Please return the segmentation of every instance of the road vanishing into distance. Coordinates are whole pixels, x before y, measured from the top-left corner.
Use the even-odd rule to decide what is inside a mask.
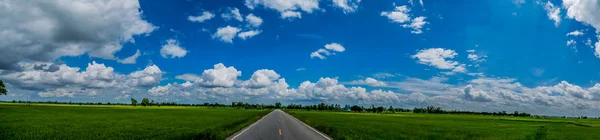
[[[227,138],[227,140],[332,140],[328,136],[305,124],[294,117],[278,109],[271,112],[265,116],[261,119],[238,132]]]

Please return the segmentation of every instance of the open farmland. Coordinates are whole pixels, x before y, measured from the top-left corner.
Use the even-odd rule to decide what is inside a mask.
[[[557,119],[538,119],[523,117],[502,117],[488,116],[466,115],[424,114],[403,113],[387,114],[362,113],[309,111],[289,110],[287,112],[292,115],[310,125],[336,139],[494,139],[498,140],[511,139],[600,139],[600,120]]]
[[[6,140],[9,139],[223,139],[241,129],[245,126],[259,119],[271,110],[248,110],[228,108],[180,107],[163,107],[101,106],[57,105],[44,105],[36,104],[32,105],[0,103],[0,135],[0,139]]]

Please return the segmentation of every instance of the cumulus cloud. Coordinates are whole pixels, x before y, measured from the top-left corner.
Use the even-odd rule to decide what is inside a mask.
[[[279,79],[280,77],[280,75],[275,72],[276,71],[266,69],[262,69],[254,72],[251,77],[248,81],[244,81],[240,83],[240,86],[244,87],[255,88],[263,88],[272,84],[274,81]]]
[[[19,72],[0,74],[0,79],[5,79],[5,82],[15,94],[24,94],[28,91],[32,91],[42,99],[49,98],[77,98],[81,99],[102,98],[113,98],[119,100],[125,100],[129,97],[139,97],[148,96],[166,101],[187,101],[191,102],[206,101],[224,103],[235,101],[242,101],[256,103],[281,101],[286,102],[304,102],[312,104],[321,102],[346,104],[395,106],[408,108],[435,105],[447,109],[465,109],[477,111],[522,111],[537,114],[548,115],[597,115],[600,110],[600,83],[590,87],[583,87],[564,81],[552,86],[543,86],[527,87],[510,78],[499,78],[481,77],[459,82],[465,84],[447,84],[448,78],[442,77],[433,77],[426,80],[408,77],[400,81],[379,81],[373,78],[368,78],[359,81],[364,85],[382,86],[396,90],[387,90],[377,89],[371,90],[358,86],[345,86],[349,83],[340,83],[336,78],[322,77],[315,81],[305,81],[296,87],[290,87],[284,78],[273,70],[263,69],[255,71],[249,79],[245,80],[238,79],[242,73],[232,66],[227,67],[223,64],[217,64],[211,69],[204,70],[201,74],[186,74],[175,77],[186,82],[180,83],[176,82],[159,85],[164,73],[155,65],[150,65],[142,70],[132,72],[128,74],[118,74],[113,68],[94,62],[90,63],[85,70],[60,64],[33,62],[21,62],[24,72]]]
[[[561,22],[560,7],[558,7],[553,4],[549,1],[545,4],[544,9],[547,11],[547,15],[549,19],[554,21],[555,22],[555,26],[558,26],[560,23]]]
[[[355,12],[356,11],[361,0],[333,0],[333,5],[344,10],[344,14],[345,13]]]
[[[44,97],[67,97],[90,96],[104,96],[104,94],[115,95],[112,93],[127,92],[137,90],[141,88],[153,86],[157,85],[161,79],[163,72],[155,65],[148,66],[143,70],[133,72],[129,74],[120,74],[115,72],[114,68],[106,66],[95,62],[89,63],[83,72],[79,67],[71,67],[64,64],[36,63],[26,62],[22,62],[18,64],[24,69],[22,71],[9,73],[0,75],[0,79],[15,86],[20,89],[29,91],[38,92],[37,96]],[[51,68],[55,66],[58,68]]]
[[[188,51],[184,48],[180,47],[180,45],[177,40],[172,39],[168,39],[166,44],[163,45],[160,51],[160,55],[164,58],[179,58],[184,57],[187,53]]]
[[[248,14],[246,17],[246,23],[247,21],[249,25],[256,28],[260,26],[263,22],[262,18],[258,17],[253,14]]]
[[[449,59],[453,59],[459,54],[454,51],[454,50],[439,48],[432,48],[428,49],[421,50],[416,54],[411,56],[411,58],[416,59],[418,63],[435,67],[439,69],[449,70],[453,70],[448,74],[451,74],[455,72],[466,72],[465,65],[452,60],[447,60]]]
[[[410,9],[405,5],[402,6],[396,6],[394,10],[395,11],[384,11],[379,15],[387,17],[390,21],[391,21],[395,23],[403,23],[401,27],[407,28],[411,28],[414,30],[410,32],[414,34],[419,34],[423,33],[422,29],[424,25],[429,24],[429,22],[425,21],[426,17],[424,16],[419,16],[413,19],[411,19],[410,14]],[[407,22],[408,22],[411,21],[411,23],[409,24],[403,24]]]
[[[192,22],[196,22],[200,23],[213,18],[216,16],[213,13],[206,11],[201,14],[203,15],[195,16],[188,16],[188,18],[187,19]]]
[[[24,60],[50,62],[62,56],[77,56],[88,53],[88,56],[106,59],[116,60],[114,53],[120,51],[124,42],[134,42],[133,36],[147,35],[158,28],[145,20],[144,21],[138,0],[100,0],[98,1],[6,1],[0,4],[0,17],[3,17],[4,22],[0,22],[0,36],[3,40],[0,44],[0,56],[4,56],[0,61],[0,69],[8,69],[15,68],[17,63]]]
[[[226,26],[227,27],[222,27],[217,29],[217,32],[212,35],[212,38],[218,38],[222,41],[228,43],[233,43],[233,39],[237,34],[237,33],[241,31],[241,29],[236,27]]]
[[[213,69],[204,70],[204,71],[201,76],[200,74],[200,79],[194,82],[202,86],[207,87],[232,87],[235,83],[237,79],[238,76],[241,76],[241,71],[239,71],[232,66],[228,67],[221,63],[217,63],[219,64],[215,64]]]
[[[341,44],[335,43],[325,44],[325,49],[319,49],[316,51],[311,53],[310,56],[312,58],[316,58],[323,59],[327,58],[324,56],[335,55],[334,51],[335,52],[344,52],[345,50],[345,49]],[[332,51],[334,52],[329,52]]]
[[[245,5],[250,9],[254,9],[257,7],[261,6],[268,9],[272,9],[277,11],[280,12],[282,18],[301,18],[301,11],[308,13],[312,13],[315,10],[319,10],[319,1],[317,0],[284,0],[286,1],[278,0],[245,0]]]
[[[244,40],[247,40],[245,39],[250,38],[257,35],[261,33],[263,31],[257,30],[252,30],[248,31],[242,32],[238,34],[238,37]]]
[[[367,77],[366,79],[362,80],[356,80],[349,82],[344,83],[344,84],[353,85],[365,85],[373,87],[384,87],[388,85],[384,82],[377,80],[373,78]]]
[[[137,50],[136,53],[131,56],[128,57],[124,59],[119,59],[118,61],[119,63],[128,64],[135,64],[138,57],[141,56],[140,50]]]
[[[598,1],[590,0],[563,0],[563,8],[567,9],[567,13],[566,14],[567,18],[574,19],[587,25],[589,25],[595,28],[597,33],[598,31],[599,33],[600,25],[600,19],[596,17],[598,16],[597,15],[600,11],[600,4]],[[596,57],[600,58],[600,41],[597,41],[593,47],[594,47],[595,52],[594,53]],[[591,45],[591,41],[590,41],[589,45],[590,47]]]
[[[473,101],[484,102],[488,102],[493,100],[491,96],[486,92],[482,90],[478,89],[474,89],[472,85],[468,85],[464,88],[463,93],[464,91],[464,96],[463,96],[466,100]]]
[[[395,11],[382,11],[380,15],[386,17],[393,22],[400,23],[404,23],[411,20],[409,13],[410,11],[407,6],[403,5],[404,6],[396,6],[394,10]]]

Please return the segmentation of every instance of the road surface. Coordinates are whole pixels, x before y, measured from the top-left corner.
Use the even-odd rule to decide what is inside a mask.
[[[227,138],[227,140],[332,140],[328,136],[305,124],[294,117],[278,109],[271,112],[265,116],[261,119],[238,132]]]

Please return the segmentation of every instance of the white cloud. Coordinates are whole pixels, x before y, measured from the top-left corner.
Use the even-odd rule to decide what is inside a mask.
[[[336,6],[344,10],[344,14],[345,13],[355,12],[356,11],[361,0],[333,0],[334,7],[335,6]]]
[[[439,69],[452,70],[452,72],[447,74],[453,74],[453,72],[466,72],[465,65],[452,60],[446,60],[448,59],[452,59],[459,54],[454,51],[454,50],[439,48],[431,48],[429,49],[421,50],[416,54],[411,56],[411,58],[416,59],[418,59],[418,63],[435,67]]]
[[[413,19],[411,24],[407,24],[401,25],[406,28],[411,28],[414,30],[410,32],[414,34],[419,34],[423,33],[422,28],[425,24],[427,24],[429,23],[425,21],[426,17],[422,16],[420,16]]]
[[[70,67],[64,64],[40,63],[22,62],[18,64],[24,69],[19,72],[13,72],[0,75],[0,79],[2,79],[7,83],[14,85],[19,89],[36,92],[39,97],[60,97],[101,96],[116,96],[117,93],[126,93],[131,92],[151,86],[156,86],[161,79],[163,73],[156,65],[148,66],[144,70],[132,72],[128,75],[116,73],[114,68],[106,66],[95,62],[89,63],[86,69],[82,71],[77,67]]]
[[[585,34],[583,32],[579,30],[575,30],[575,31],[570,32],[565,36],[581,36]]]
[[[325,47],[326,49],[331,50],[337,52],[344,52],[345,50],[345,48],[341,45],[337,43],[329,43],[331,44],[326,44]]]
[[[404,23],[410,21],[412,22],[409,24],[402,24],[402,27],[407,28],[411,28],[414,30],[410,32],[414,34],[419,34],[423,33],[422,29],[424,25],[429,24],[429,22],[425,21],[426,17],[422,16],[419,16],[411,20],[410,13],[410,9],[405,5],[401,6],[396,6],[394,10],[395,11],[382,11],[380,15],[386,17],[393,22],[398,23]]]
[[[242,32],[238,34],[238,37],[244,40],[247,40],[245,39],[250,38],[257,35],[261,33],[263,31],[257,30],[249,30],[251,31]]]
[[[138,57],[141,56],[140,50],[137,50],[136,53],[131,56],[128,57],[124,59],[119,59],[118,61],[119,63],[128,64],[135,64]]]
[[[384,16],[386,17],[393,22],[399,23],[403,23],[409,21],[411,19],[409,15],[410,9],[408,9],[408,7],[404,5],[405,6],[396,6],[394,11],[388,11],[390,12],[385,11],[381,12],[380,16]]]
[[[354,85],[365,85],[373,87],[384,87],[388,85],[384,82],[377,80],[373,78],[367,77],[366,79],[362,80],[355,80],[350,82],[346,82],[343,84]]]
[[[463,91],[464,92],[464,96],[463,97],[467,100],[471,101],[486,102],[493,101],[492,97],[490,95],[489,96],[487,92],[480,89],[475,88],[474,89],[472,85],[466,85]]]
[[[213,38],[218,38],[222,41],[228,43],[233,43],[233,39],[237,34],[237,33],[241,31],[242,30],[236,27],[226,26],[227,27],[222,27],[217,29],[217,32],[212,35]]]
[[[568,40],[566,44],[568,46],[576,44],[576,42],[575,41],[571,39],[572,40]]]
[[[395,77],[396,75],[390,73],[380,72],[381,73],[377,73],[373,74],[373,77],[381,79],[392,78],[390,77]]]
[[[332,43],[324,45],[325,49],[319,49],[316,51],[311,53],[310,56],[312,58],[318,58],[323,59],[327,58],[325,56],[333,55],[337,55],[335,53],[331,53],[329,50],[336,52],[344,52],[345,50],[345,49],[341,44],[335,43]]]
[[[305,68],[300,68],[296,69],[296,71],[305,71],[307,69]]]
[[[158,28],[141,18],[143,17],[138,0],[99,0],[97,1],[6,1],[0,4],[0,15],[4,20],[0,24],[0,37],[3,41],[0,44],[0,56],[4,57],[0,61],[0,69],[13,69],[21,61],[39,61],[50,62],[62,56],[79,56],[86,53],[92,57],[114,60],[118,59],[113,54],[121,50],[122,46],[121,44],[127,42],[134,42],[133,36],[143,35],[147,35]]]
[[[254,27],[256,28],[260,26],[263,22],[262,18],[256,16],[252,14],[248,14],[246,17],[246,22],[248,22],[250,26]]]
[[[544,8],[547,12],[547,14],[548,18],[554,21],[555,21],[555,26],[558,26],[560,23],[561,22],[560,7],[558,7],[553,4],[549,1],[545,4]]]
[[[192,22],[196,22],[200,23],[213,18],[216,16],[213,13],[205,11],[205,12],[201,13],[203,14],[199,16],[188,16],[188,18],[187,19]]]
[[[15,94],[21,94],[17,97],[25,98],[32,92],[39,99],[56,99],[74,98],[81,100],[105,99],[109,98],[127,102],[128,97],[138,98],[151,96],[154,100],[167,101],[175,101],[179,103],[199,102],[206,101],[224,103],[235,101],[241,101],[253,103],[266,103],[278,101],[297,103],[301,102],[311,104],[322,102],[334,104],[381,105],[408,108],[432,105],[439,106],[445,109],[451,109],[494,112],[501,111],[516,111],[544,115],[600,115],[600,83],[590,87],[583,87],[563,81],[551,86],[544,86],[526,87],[515,80],[517,79],[480,77],[470,80],[458,82],[462,84],[446,84],[449,78],[441,77],[433,77],[427,80],[408,77],[404,80],[383,82],[372,78],[360,80],[363,85],[381,86],[396,89],[392,91],[377,89],[371,90],[358,86],[346,86],[335,78],[322,77],[316,82],[304,81],[297,87],[290,87],[285,80],[273,70],[263,69],[255,71],[248,80],[237,79],[242,73],[231,66],[227,67],[222,64],[216,64],[213,69],[205,70],[201,75],[191,74],[180,75],[175,78],[185,80],[185,83],[171,83],[164,85],[158,85],[164,72],[154,65],[148,66],[144,69],[127,74],[119,74],[111,67],[93,62],[83,71],[76,67],[69,67],[63,64],[29,62],[19,64],[24,68],[24,72],[8,73],[0,74],[0,79],[4,79],[10,91]]]
[[[199,75],[191,74],[182,74],[184,75],[180,75],[176,76],[176,80],[177,79],[188,81],[200,81],[202,79]]]
[[[468,54],[467,58],[471,60],[472,61],[476,62],[480,62],[487,61],[484,59],[488,56],[484,54],[475,54],[475,50],[467,50]]]
[[[593,27],[598,31],[599,28],[600,30],[600,18],[596,18],[599,11],[600,13],[600,3],[599,1],[591,0],[563,0],[563,7],[567,9],[567,17],[592,26]]]
[[[228,20],[234,19],[239,21],[243,21],[244,20],[241,14],[240,13],[238,8],[228,8],[228,13],[222,13],[221,16],[223,19]]]
[[[237,71],[233,66],[227,67],[223,64],[221,63],[217,63],[219,64],[215,64],[213,69],[204,70],[204,71],[200,77],[201,79],[193,83],[197,83],[202,86],[209,87],[232,87],[236,81],[238,76],[241,76],[241,71]]]
[[[163,45],[160,51],[160,55],[164,58],[179,58],[184,57],[187,53],[188,51],[184,48],[180,47],[180,45],[177,40],[172,39],[168,39],[166,44]]]
[[[300,10],[301,11],[303,11],[307,13],[311,13],[315,10],[319,10],[319,1],[317,0],[245,0],[245,4],[249,9],[253,9],[259,6],[261,6],[268,9],[272,9],[277,11],[280,12],[282,18],[300,18],[301,16]]]
[[[285,19],[300,18],[301,18],[301,14],[300,12],[292,11],[285,11],[281,13],[281,18]]]
[[[319,49],[316,51],[311,53],[310,56],[311,58],[315,58],[316,57],[320,59],[325,59],[325,56],[321,55],[324,54],[327,56],[332,54],[331,53],[325,49]]]
[[[280,75],[275,72],[276,71],[266,69],[262,69],[254,72],[251,77],[248,81],[244,81],[240,83],[240,86],[244,87],[255,88],[263,88],[273,84],[274,81],[279,79],[280,77]]]
[[[154,96],[162,96],[166,95],[172,86],[170,85],[172,84],[168,84],[165,86],[160,86],[154,87],[149,90],[148,91],[149,95]]]

